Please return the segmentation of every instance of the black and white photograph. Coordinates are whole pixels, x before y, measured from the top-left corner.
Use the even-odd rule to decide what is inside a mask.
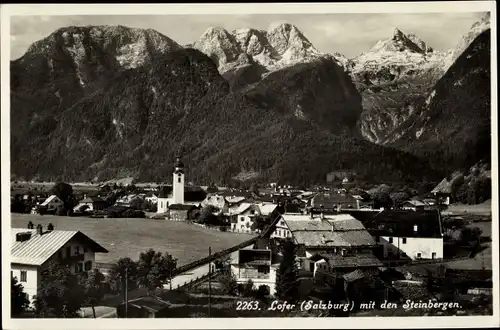
[[[124,328],[189,328],[338,327],[418,327],[499,325],[498,284],[498,155],[496,71],[496,4],[492,1],[395,3],[225,4],[1,5],[2,75],[2,249],[3,327],[9,329]]]

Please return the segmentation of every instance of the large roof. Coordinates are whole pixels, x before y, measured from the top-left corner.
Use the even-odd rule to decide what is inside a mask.
[[[338,204],[351,204],[353,208],[357,205],[357,199],[352,196],[347,194],[335,193],[325,193],[316,195],[313,199],[314,206],[324,205],[324,207],[335,206]]]
[[[356,266],[357,267],[378,267],[383,266],[382,262],[374,255],[371,253],[361,253],[356,255],[350,255],[344,256],[336,254],[321,254],[321,258],[322,257],[327,260],[329,265],[334,268],[343,268]]]
[[[270,215],[276,210],[277,206],[276,204],[270,203],[259,203],[255,205],[257,205],[259,209],[261,214],[265,216],[269,216]]]
[[[375,241],[368,231],[364,230],[350,230],[348,231],[299,231],[293,232],[293,236],[297,243],[298,244],[302,244],[309,247],[343,247],[366,246],[371,246],[375,245]]]
[[[103,247],[83,233],[79,231],[72,231],[56,230],[44,232],[41,236],[36,229],[12,228],[11,231],[11,263],[34,265],[38,266],[41,265],[45,262],[69,241],[74,238],[85,242],[96,252],[100,252],[107,253],[108,251]],[[31,236],[29,240],[21,242],[16,241],[16,234],[26,232],[30,232]]]
[[[441,238],[443,231],[439,210],[416,211],[394,210],[388,210],[380,212],[353,212],[352,215],[362,220],[366,228],[371,231],[375,232],[379,235],[384,236],[407,237],[416,237]]]

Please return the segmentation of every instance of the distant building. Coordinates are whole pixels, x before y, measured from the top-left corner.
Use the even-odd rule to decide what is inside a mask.
[[[275,294],[276,290],[275,286],[276,282],[276,275],[281,259],[276,246],[269,240],[258,240],[256,244],[236,251],[231,254],[231,270],[239,284],[244,284],[251,280],[256,290],[261,284],[267,286],[271,295]]]
[[[352,196],[347,194],[337,193],[321,193],[313,197],[311,201],[311,207],[316,208],[336,209],[339,211],[343,209],[360,209],[360,201]]]
[[[88,197],[84,196],[84,199],[83,199],[75,206],[73,210],[76,212],[80,211],[83,208],[85,208],[85,211],[96,211],[105,209],[108,203],[101,198],[99,197]]]
[[[148,202],[154,204],[152,205],[157,205],[158,203],[158,196],[157,194],[152,192],[148,192],[145,197],[145,200]]]
[[[41,283],[42,272],[53,263],[69,265],[74,273],[86,272],[95,268],[95,253],[107,253],[107,250],[86,235],[79,231],[72,231],[54,230],[52,226],[49,230],[44,230],[42,226],[38,225],[36,229],[14,228],[11,229],[11,276],[16,277],[23,286],[29,300],[32,302]]]
[[[168,219],[176,221],[193,220],[195,219],[195,212],[201,208],[198,207],[193,205],[181,204],[170,204],[168,210]]]
[[[47,211],[56,211],[59,209],[64,208],[64,203],[59,197],[55,195],[51,195],[42,203],[40,205],[41,207],[45,207]]]
[[[229,215],[231,223],[231,230],[235,232],[245,232],[249,233],[255,231],[251,228],[253,224],[256,217],[261,217],[266,220],[270,223],[274,217],[278,215],[278,208],[276,204],[268,203],[242,203],[236,208],[229,210]]]
[[[428,209],[432,208],[431,207],[431,205],[424,201],[416,200],[407,200],[409,201],[405,201],[401,206],[401,209],[406,210],[420,211]]]

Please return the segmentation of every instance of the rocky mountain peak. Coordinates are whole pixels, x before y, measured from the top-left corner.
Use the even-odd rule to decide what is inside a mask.
[[[282,24],[271,26],[267,33],[267,37],[271,45],[279,54],[283,54],[291,47],[298,49],[307,49],[313,47],[311,43],[297,27],[291,24],[287,23],[282,23]]]
[[[407,51],[415,53],[424,53],[424,51],[399,29],[395,27],[392,37],[387,39],[378,41],[376,44],[369,52],[373,53],[374,52],[402,52]]]
[[[484,15],[473,24],[468,32],[462,37],[457,46],[453,51],[450,62],[448,64],[450,67],[475,39],[478,36],[483,32],[490,29],[490,12],[486,12]]]
[[[223,28],[217,27],[209,27],[202,35],[199,40],[194,43],[192,47],[201,51],[211,58],[217,65],[219,67],[233,61],[237,60],[241,52],[237,43],[233,35]]]

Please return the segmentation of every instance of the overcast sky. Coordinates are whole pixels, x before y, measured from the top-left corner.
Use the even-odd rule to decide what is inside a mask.
[[[348,57],[353,57],[364,51],[368,50],[379,40],[389,38],[396,27],[406,33],[414,33],[431,46],[439,50],[454,48],[459,40],[483,14],[479,12],[470,13],[459,12],[457,13],[435,14],[314,14],[298,15],[294,14],[244,15],[200,15],[112,16],[105,15],[63,16],[11,16],[11,59],[21,57],[32,43],[49,35],[58,28],[67,26],[104,25],[121,25],[133,27],[154,29],[183,45],[197,40],[208,27],[222,27],[230,31],[239,28],[249,27],[266,30],[273,23],[286,22],[296,25],[319,51],[331,53],[338,52]]]

